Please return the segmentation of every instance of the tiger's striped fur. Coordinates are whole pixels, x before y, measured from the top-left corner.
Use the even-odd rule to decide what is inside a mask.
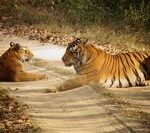
[[[65,85],[60,89],[65,90],[72,89],[71,86],[67,85],[67,81],[68,82],[76,84],[73,88],[81,86],[92,81],[97,81],[107,87],[125,87],[138,86],[149,85],[150,81],[150,57],[147,53],[141,52],[134,52],[112,55],[98,48],[91,44],[86,40],[76,39],[75,41],[71,42],[68,46],[64,55],[62,58],[63,61],[66,66],[74,66],[75,69],[78,75],[77,78],[66,81]]]

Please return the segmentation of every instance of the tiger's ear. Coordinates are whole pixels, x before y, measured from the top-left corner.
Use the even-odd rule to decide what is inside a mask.
[[[85,43],[89,40],[88,39],[84,38],[77,38],[75,41],[79,44],[87,44]]]
[[[80,43],[81,43],[81,39],[80,38],[76,38],[75,42]]]
[[[82,38],[81,41],[82,44],[86,44],[88,41],[88,39],[86,38]]]
[[[10,43],[10,47],[14,46],[15,44],[16,43],[12,42]]]
[[[15,48],[17,50],[19,50],[21,48],[20,44],[16,43]]]
[[[18,43],[14,45],[14,49],[17,51],[21,48],[20,43],[19,45]]]
[[[11,49],[16,50],[14,51],[18,51],[21,47],[21,45],[17,43],[11,42],[10,45]]]

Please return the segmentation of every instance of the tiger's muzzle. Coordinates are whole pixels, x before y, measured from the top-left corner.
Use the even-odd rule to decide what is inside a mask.
[[[67,61],[63,55],[62,60],[65,66],[69,66],[68,67],[72,65],[72,64],[68,59]]]

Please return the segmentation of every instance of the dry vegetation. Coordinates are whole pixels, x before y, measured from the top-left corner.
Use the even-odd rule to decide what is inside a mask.
[[[134,2],[134,1],[127,2],[122,0],[116,1],[117,0],[109,1],[100,1],[102,2],[96,0],[92,1],[85,1],[87,0],[80,1],[72,0],[74,1],[50,0],[43,0],[45,1],[37,0],[27,0],[23,1],[19,0],[11,0],[13,1],[6,0],[2,0],[0,8],[1,28],[7,30],[8,34],[9,33],[26,36],[30,39],[37,39],[42,42],[50,42],[56,44],[66,45],[76,37],[84,37],[88,38],[94,43],[101,46],[106,50],[113,53],[133,51],[150,51],[150,34],[149,30],[150,24],[150,2],[146,0],[138,1]]]
[[[30,120],[28,115],[26,114],[26,110],[28,106],[24,104],[19,102],[15,97],[11,96],[9,92],[11,90],[0,88],[0,132],[3,133],[10,133],[27,132],[36,132],[40,131],[40,128],[36,127],[34,123]]]

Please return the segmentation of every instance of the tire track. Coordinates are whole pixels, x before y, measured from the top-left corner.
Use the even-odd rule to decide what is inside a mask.
[[[127,126],[126,124],[117,117],[118,113],[117,111],[110,111],[110,106],[112,109],[116,106],[112,105],[108,105],[106,98],[101,97],[89,86],[85,86],[69,91],[51,94],[52,93],[46,93],[46,89],[51,87],[68,77],[62,78],[62,75],[46,69],[52,76],[47,82],[46,80],[40,81],[29,82],[11,83],[1,83],[1,85],[9,86],[13,91],[14,95],[15,95],[22,101],[26,103],[29,107],[29,113],[33,119],[35,119],[40,127],[41,127],[42,133],[80,133],[92,133],[115,132],[119,132],[123,133],[134,132],[132,128]],[[40,71],[45,71],[45,68],[43,68],[31,65],[33,66],[28,65],[27,67],[32,68],[35,72],[35,70]],[[132,126],[132,122],[131,123]]]

